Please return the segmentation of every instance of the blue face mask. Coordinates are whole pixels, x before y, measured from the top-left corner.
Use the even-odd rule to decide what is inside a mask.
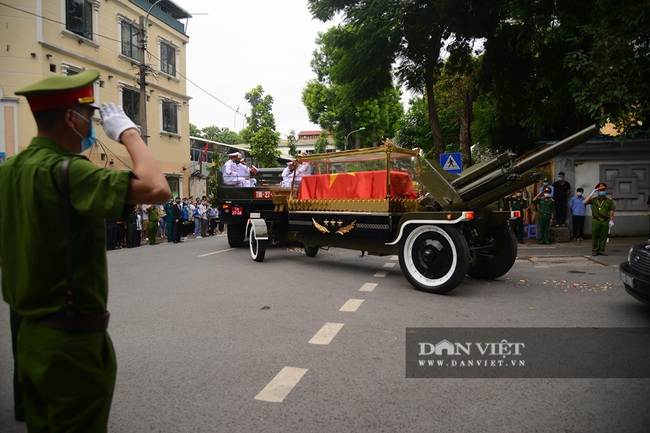
[[[604,197],[606,196],[606,191],[599,191],[598,194],[599,196]]]
[[[91,148],[95,144],[96,140],[96,136],[95,129],[93,123],[80,114],[75,112],[73,112],[85,120],[89,122],[90,128],[88,136],[82,137],[82,141],[81,152],[83,152]]]
[[[559,177],[558,176],[557,181],[561,182],[565,179],[563,177]]]

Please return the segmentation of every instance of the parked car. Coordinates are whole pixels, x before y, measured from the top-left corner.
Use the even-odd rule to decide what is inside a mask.
[[[640,301],[650,305],[650,238],[647,243],[635,245],[631,248],[628,254],[628,260],[622,263],[619,267],[620,276],[628,293]]]

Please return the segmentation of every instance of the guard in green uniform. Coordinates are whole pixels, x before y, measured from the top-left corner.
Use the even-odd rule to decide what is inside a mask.
[[[157,208],[155,205],[149,205],[146,210],[148,215],[148,228],[147,226],[149,243],[151,245],[156,245],[156,239],[158,231],[158,226],[159,216]]]
[[[528,206],[528,201],[523,198],[523,190],[519,190],[513,197],[508,198],[508,204],[509,210],[514,211],[521,211],[520,217],[516,218],[512,221],[512,227],[515,234],[517,238],[519,243],[524,244],[523,235],[523,217],[524,211]]]
[[[602,255],[605,256],[609,255],[605,251],[609,229],[614,226],[614,215],[615,205],[612,199],[606,195],[607,184],[603,183],[598,183],[595,188],[587,199],[582,203],[586,205],[590,203],[592,212],[592,256]]]
[[[539,244],[550,244],[550,233],[549,233],[555,211],[555,205],[554,201],[551,197],[551,188],[546,187],[534,198],[533,203],[537,204],[539,209],[538,224],[540,235]]]
[[[120,219],[126,203],[162,202],[171,195],[167,181],[133,123],[120,108],[112,104],[103,104],[101,110],[102,123],[106,136],[123,144],[132,159],[134,168],[132,172],[117,171],[96,166],[80,154],[94,144],[94,105],[93,84],[99,77],[99,71],[88,70],[73,76],[52,76],[15,92],[26,97],[36,122],[37,134],[26,149],[0,165],[0,197],[12,206],[0,207],[0,258],[3,298],[22,319],[17,340],[19,382],[23,392],[27,430],[31,432],[105,433],[115,383],[116,361],[111,340],[106,330],[108,323],[107,300],[108,290],[104,218]],[[34,224],[33,218],[26,218],[35,208],[48,217],[48,224]],[[63,165],[68,165],[67,176],[63,176]]]

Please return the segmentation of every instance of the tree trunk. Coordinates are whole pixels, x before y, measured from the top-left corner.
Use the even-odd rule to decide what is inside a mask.
[[[459,138],[461,147],[462,157],[464,165],[468,167],[472,165],[471,154],[471,133],[472,109],[474,98],[474,93],[470,90],[464,90],[463,107],[461,115],[460,130],[460,134]]]
[[[436,104],[435,102],[434,87],[434,83],[433,70],[431,73],[427,73],[427,76],[425,80],[425,84],[428,112],[428,117],[433,139],[433,148],[436,160],[439,160],[440,154],[443,153],[443,145],[442,138]]]

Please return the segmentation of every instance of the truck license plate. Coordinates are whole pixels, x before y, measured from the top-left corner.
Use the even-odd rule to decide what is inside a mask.
[[[271,191],[267,190],[257,190],[259,191],[254,191],[254,198],[257,199],[271,199],[273,196]]]
[[[634,278],[631,276],[624,273],[620,273],[621,280],[627,285],[633,288],[634,288]]]
[[[242,209],[241,207],[237,206],[233,206],[231,210],[231,215],[235,216],[239,216],[243,214]]]

